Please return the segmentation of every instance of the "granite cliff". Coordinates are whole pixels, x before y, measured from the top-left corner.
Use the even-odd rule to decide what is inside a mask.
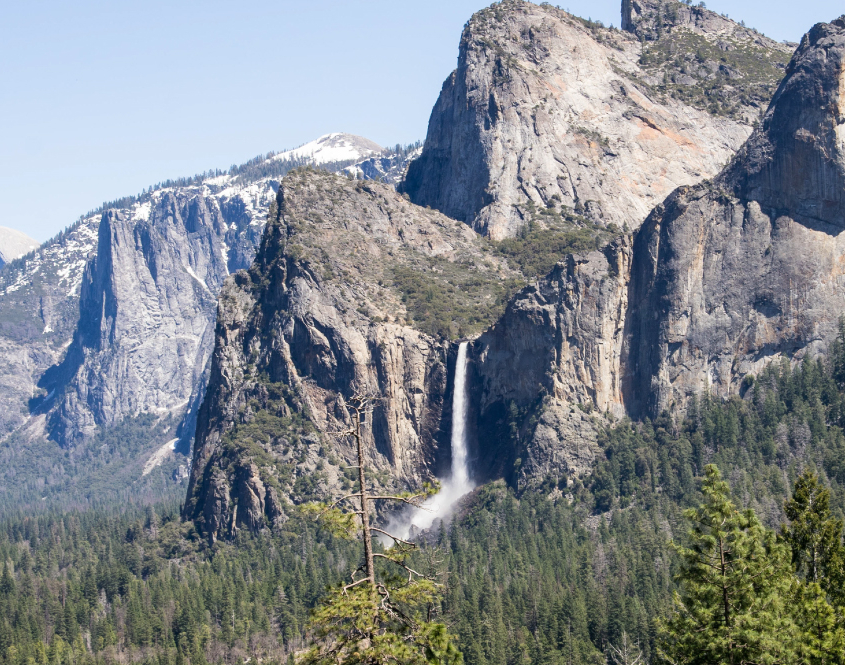
[[[791,50],[705,10],[670,1],[665,7],[677,8],[674,29],[670,24],[659,42],[646,44],[636,35],[585,21],[547,4],[538,6],[521,0],[507,0],[474,14],[462,34],[457,69],[448,77],[432,112],[422,155],[412,163],[402,189],[417,204],[430,206],[496,239],[512,236],[536,217],[536,209],[570,209],[601,224],[636,229],[654,207],[678,186],[692,184],[716,174],[750,134],[752,123],[760,117],[784,69]],[[703,17],[698,23],[681,20],[688,13]],[[677,82],[663,76],[666,69],[678,74]],[[739,95],[738,81],[754,90]],[[681,63],[686,57],[697,64],[695,70]],[[648,21],[643,15],[635,25],[643,27]],[[737,27],[728,35],[722,24]]]
[[[519,484],[584,474],[595,452],[595,431],[606,417],[653,417],[665,410],[682,413],[692,396],[706,392],[722,398],[741,391],[744,377],[781,358],[794,360],[824,352],[836,334],[838,319],[845,310],[843,207],[845,51],[845,17],[814,27],[801,42],[760,125],[721,174],[697,185],[681,187],[655,208],[631,239],[623,237],[600,251],[568,257],[547,276],[515,296],[501,320],[475,342],[481,473],[484,477],[506,476]]]
[[[81,284],[79,323],[63,363],[47,372],[39,384],[52,395],[41,408],[49,412],[48,430],[52,438],[69,447],[79,443],[99,427],[110,426],[141,413],[153,412],[181,417],[201,390],[203,373],[212,346],[216,297],[228,272],[249,265],[263,225],[232,202],[212,196],[207,189],[158,192],[129,214],[119,210],[107,210],[99,223],[97,253],[87,266]],[[258,192],[257,210],[268,205],[273,192],[269,185]]]
[[[388,186],[301,169],[285,177],[253,267],[229,277],[219,300],[217,335],[208,390],[199,415],[191,476],[184,516],[194,520],[210,541],[233,534],[239,528],[257,530],[283,522],[290,503],[328,495],[350,485],[347,467],[355,458],[350,445],[334,434],[349,425],[346,402],[356,389],[382,396],[365,431],[376,486],[411,486],[442,471],[449,459],[448,416],[449,367],[455,350],[448,337],[481,330],[499,314],[509,293],[501,285],[515,273],[489,253],[486,240],[442,214],[412,205]]]
[[[631,413],[650,413],[674,406],[683,407],[692,394],[707,390],[721,397],[737,390],[744,375],[779,357],[795,358],[823,352],[836,333],[838,317],[845,311],[844,235],[845,157],[845,96],[845,16],[828,24],[818,24],[804,37],[761,124],[724,172],[710,183],[678,190],[651,214],[635,240],[629,300],[627,370],[630,380],[622,393]]]

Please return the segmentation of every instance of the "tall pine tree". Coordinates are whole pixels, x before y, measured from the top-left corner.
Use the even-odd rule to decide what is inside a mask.
[[[795,647],[798,631],[786,607],[792,579],[788,549],[765,530],[752,510],[739,511],[731,500],[728,486],[714,465],[707,465],[702,486],[704,504],[684,512],[691,525],[686,546],[672,545],[682,561],[677,578],[681,593],[675,593],[674,613],[662,627],[661,650],[663,657],[670,663],[698,665],[769,663],[795,663]]]

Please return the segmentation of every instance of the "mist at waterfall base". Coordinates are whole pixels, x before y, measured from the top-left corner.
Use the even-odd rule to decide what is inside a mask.
[[[407,539],[414,531],[427,529],[438,519],[446,519],[451,515],[458,500],[476,487],[469,477],[468,462],[468,448],[466,426],[468,405],[466,385],[467,355],[467,342],[460,342],[456,361],[452,409],[451,454],[451,470],[448,476],[440,479],[441,489],[436,495],[426,500],[420,508],[414,508],[404,512],[390,521],[386,530],[403,539]]]

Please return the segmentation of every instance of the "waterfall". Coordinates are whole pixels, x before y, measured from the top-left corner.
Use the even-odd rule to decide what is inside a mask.
[[[468,402],[466,380],[468,341],[460,342],[456,363],[452,407],[451,454],[452,461],[451,473],[442,486],[445,493],[447,483],[455,494],[454,501],[474,488],[469,479],[468,462],[468,448],[466,428]]]
[[[467,353],[468,341],[460,342],[456,361],[452,405],[451,454],[451,470],[445,478],[440,478],[441,488],[439,493],[426,501],[422,508],[414,510],[400,522],[389,525],[399,537],[407,537],[412,527],[419,529],[426,529],[438,518],[443,519],[451,514],[458,499],[473,489],[475,484],[470,480],[468,466],[468,447],[466,426],[468,405],[466,380],[467,366]]]

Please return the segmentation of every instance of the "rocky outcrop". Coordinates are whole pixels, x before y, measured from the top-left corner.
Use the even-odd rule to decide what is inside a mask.
[[[789,58],[797,45],[775,42],[755,30],[700,6],[669,0],[622,0],[622,28],[636,35],[642,44],[639,64],[642,70],[641,80],[656,94],[671,97],[712,114],[731,118],[745,124],[756,124],[766,109],[785,71]]]
[[[795,45],[786,45],[776,42],[755,30],[708,9],[700,4],[688,4],[674,0],[622,0],[621,28],[646,41],[655,41],[660,39],[664,33],[682,29],[710,38],[734,39],[744,42],[750,42],[758,46],[774,50],[793,50]]]
[[[470,345],[471,451],[477,480],[505,477],[518,488],[540,487],[557,494],[588,473],[599,451],[596,432],[613,418],[655,416],[665,409],[683,410],[690,395],[704,391],[723,396],[738,390],[744,375],[781,356],[796,358],[823,350],[845,305],[840,232],[841,158],[842,21],[814,28],[799,48],[763,122],[730,165],[711,181],[681,187],[655,208],[635,235],[622,234],[602,250],[564,257],[550,273],[514,295],[501,317]],[[438,214],[410,205],[384,188],[304,172],[289,178],[280,190],[278,220],[269,228],[255,266],[230,281],[222,298],[212,381],[200,418],[191,489],[184,513],[212,540],[230,535],[239,528],[257,529],[283,521],[287,503],[340,491],[344,483],[340,467],[352,454],[347,445],[326,435],[346,425],[345,401],[356,387],[389,396],[368,431],[369,463],[401,485],[417,483],[446,460],[451,346],[429,328],[425,333],[406,269],[425,270],[433,302],[435,281],[460,265],[486,271],[480,282],[505,273],[480,251],[474,233]]]
[[[694,183],[717,174],[751,132],[751,119],[736,120],[709,113],[710,104],[695,108],[657,88],[642,64],[643,46],[634,34],[590,24],[548,4],[538,6],[519,0],[507,0],[473,15],[462,35],[457,68],[446,81],[431,115],[423,153],[411,166],[401,187],[416,204],[432,207],[496,239],[511,236],[534,217],[536,209],[562,206],[601,224],[636,229],[652,209],[677,187]],[[785,60],[788,56],[773,46],[765,55]]]
[[[621,379],[618,372],[627,304],[627,278],[630,270],[631,254],[630,241],[626,235],[603,250],[565,257],[548,276],[520,292],[511,302],[503,318],[475,343],[481,364],[480,375],[485,385],[481,411],[488,409],[493,402],[514,400],[520,404],[528,403],[536,396],[538,385],[548,394],[571,403],[591,403],[602,412],[609,411],[621,416]],[[505,366],[512,368],[510,374],[504,371]]]
[[[629,379],[622,391],[628,410],[635,414],[657,412],[665,408],[683,408],[691,395],[706,390],[721,397],[737,390],[744,375],[779,357],[795,358],[818,353],[835,337],[838,318],[845,309],[845,236],[843,232],[843,172],[845,157],[842,129],[845,122],[845,17],[814,27],[802,41],[762,123],[725,172],[711,183],[679,190],[649,217],[635,240],[629,303],[627,348],[622,357]]]
[[[449,440],[442,427],[454,345],[440,335],[418,329],[428,314],[412,309],[418,276],[420,289],[446,289],[444,275],[455,287],[468,280],[494,285],[511,274],[504,265],[484,255],[484,241],[468,228],[434,211],[415,207],[384,184],[363,182],[302,169],[286,177],[279,191],[277,207],[252,268],[229,278],[221,294],[210,382],[199,416],[188,498],[184,512],[210,540],[229,536],[239,528],[255,530],[281,522],[290,503],[333,494],[349,484],[344,468],[355,458],[350,443],[335,434],[350,425],[346,402],[357,389],[380,396],[364,438],[376,486],[417,485],[441,470],[449,458]],[[430,306],[448,308],[455,293]]]
[[[740,392],[743,378],[779,358],[797,359],[822,353],[836,335],[838,319],[845,310],[845,237],[842,211],[844,151],[845,17],[813,28],[800,45],[762,123],[726,169],[711,181],[678,189],[651,213],[631,240],[624,236],[601,251],[567,257],[545,278],[521,291],[510,303],[503,317],[475,343],[478,407],[479,472],[486,478],[504,476],[520,487],[564,480],[584,474],[596,452],[595,431],[605,417],[653,417],[665,410],[682,414],[692,396],[704,392],[723,397]]]
[[[843,61],[843,18],[828,24],[818,24],[803,39],[773,100],[772,106],[761,127],[741,149],[724,179],[739,198],[760,203],[763,208],[796,216],[811,224],[832,225],[832,233],[845,229],[845,87],[845,65]]]
[[[236,211],[228,216],[217,200],[200,192],[163,191],[133,215],[112,209],[103,214],[99,227],[97,254],[88,266],[81,287],[80,322],[63,363],[43,377],[41,387],[54,392],[55,405],[49,416],[49,434],[64,445],[74,445],[101,426],[110,426],[142,413],[172,414],[179,419],[188,409],[191,397],[201,380],[213,343],[214,315],[217,295],[230,268],[247,266],[252,252],[244,252],[241,236],[249,236],[251,218]]]

